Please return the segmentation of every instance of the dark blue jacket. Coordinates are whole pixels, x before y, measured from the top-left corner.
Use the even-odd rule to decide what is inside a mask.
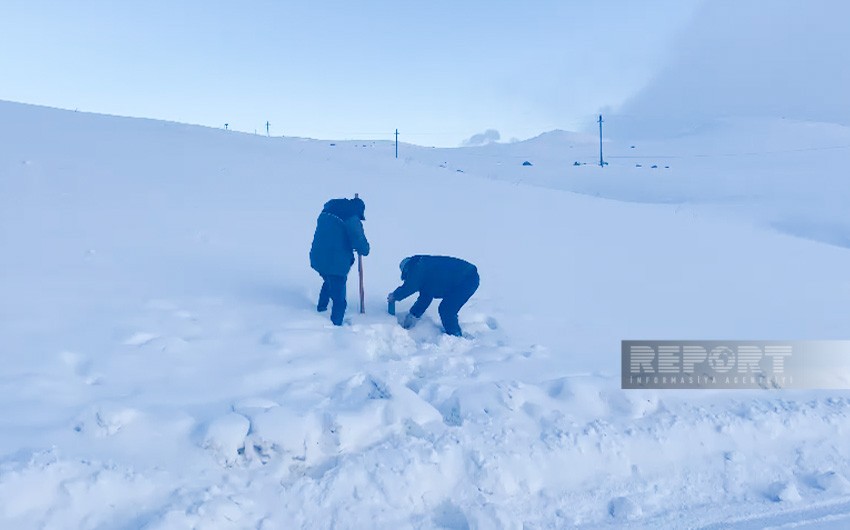
[[[364,213],[357,208],[357,204],[354,200],[344,199],[334,199],[327,202],[317,220],[317,224],[310,252],[310,259],[311,267],[322,275],[334,275],[343,276],[347,275],[354,261],[353,251],[357,251],[361,256],[368,256],[370,247],[365,235],[361,219]]]
[[[444,298],[452,294],[462,282],[473,276],[477,276],[477,268],[472,264],[459,258],[444,256],[417,255],[411,257],[405,266],[401,277],[404,283],[392,293],[394,300],[403,300],[418,291],[420,295],[415,308],[411,308],[411,312],[416,316],[420,316],[434,298]]]

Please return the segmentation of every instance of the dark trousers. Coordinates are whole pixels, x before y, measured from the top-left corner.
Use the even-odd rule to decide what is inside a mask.
[[[477,272],[472,272],[464,277],[459,283],[457,287],[442,300],[438,309],[445,332],[450,335],[458,336],[462,335],[458,320],[458,313],[461,308],[477,290],[481,281]]]
[[[327,308],[329,301],[333,302],[331,313],[331,320],[333,324],[338,326],[342,324],[347,305],[346,296],[346,289],[347,277],[335,275],[322,275],[323,283],[319,296],[317,309],[322,312]]]

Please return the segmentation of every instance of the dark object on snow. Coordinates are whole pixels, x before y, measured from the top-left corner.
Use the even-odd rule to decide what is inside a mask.
[[[459,258],[444,256],[415,255],[404,259],[400,264],[401,276],[404,283],[388,296],[388,301],[400,301],[418,291],[419,296],[408,313],[415,319],[420,318],[435,297],[442,299],[438,309],[445,332],[450,335],[461,336],[461,331],[458,321],[458,312],[479,287],[480,280],[476,266]],[[407,319],[411,326],[415,324],[415,320]]]
[[[530,166],[534,165],[532,163],[528,161],[524,161],[522,165],[525,166]]]
[[[581,164],[580,162],[576,161],[575,161],[573,165],[576,166],[580,166]]]
[[[656,169],[659,167],[656,165],[652,165],[651,167],[652,169]]]
[[[640,164],[636,164],[636,166],[634,167],[640,168],[643,166]]]
[[[352,252],[356,251],[363,256],[369,255],[370,247],[363,229],[362,222],[365,218],[365,203],[359,198],[353,199],[334,199],[327,202],[319,216],[309,256],[311,267],[321,275],[324,281],[317,308],[320,312],[326,309],[330,299],[334,302],[331,317],[333,324],[341,325],[345,310],[345,284],[348,273],[355,260]]]

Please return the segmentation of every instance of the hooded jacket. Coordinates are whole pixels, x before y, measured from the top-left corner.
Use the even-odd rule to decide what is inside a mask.
[[[317,224],[310,252],[310,259],[311,267],[322,275],[334,275],[343,276],[347,275],[354,261],[353,251],[357,251],[361,256],[368,256],[370,247],[365,235],[361,219],[365,219],[363,202],[359,199],[334,199],[325,203],[324,207],[317,220]]]

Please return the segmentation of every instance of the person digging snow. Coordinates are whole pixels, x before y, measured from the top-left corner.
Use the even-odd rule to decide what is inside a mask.
[[[402,285],[388,295],[388,303],[403,300],[415,292],[419,292],[419,296],[406,316],[402,325],[406,329],[412,329],[435,297],[443,299],[438,308],[445,333],[456,336],[462,336],[458,320],[458,313],[461,308],[478,289],[480,280],[477,269],[474,265],[459,258],[444,256],[414,255],[403,259],[400,263]]]
[[[333,302],[330,318],[333,324],[338,326],[342,325],[347,304],[346,299],[346,288],[347,276],[355,260],[353,252],[357,252],[362,256],[368,256],[370,248],[362,223],[365,219],[365,204],[361,198],[347,199],[331,199],[325,203],[323,209],[318,218],[310,252],[310,266],[319,273],[323,280],[317,306],[319,313],[327,310],[329,302]]]

